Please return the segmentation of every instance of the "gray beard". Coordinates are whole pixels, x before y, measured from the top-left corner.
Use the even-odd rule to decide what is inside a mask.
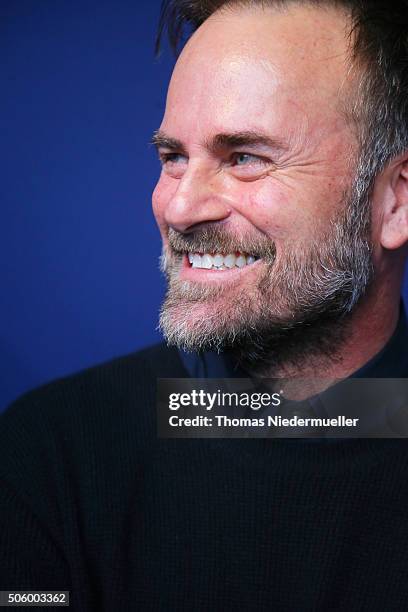
[[[181,234],[169,229],[169,250],[161,256],[161,267],[168,280],[168,291],[160,313],[160,328],[167,342],[188,352],[213,351],[230,353],[239,365],[248,372],[269,373],[283,367],[300,365],[312,356],[322,355],[335,362],[335,351],[345,342],[353,312],[365,294],[372,280],[373,270],[370,242],[370,209],[368,195],[344,198],[341,213],[330,223],[326,232],[305,244],[287,246],[282,256],[277,258],[275,244],[264,236],[253,238],[235,238],[216,225],[208,225],[205,229],[188,234]],[[239,251],[259,255],[263,260],[264,270],[255,286],[240,289],[239,285],[227,287],[211,287],[179,280],[178,275],[181,264],[181,252],[218,252],[225,253]]]

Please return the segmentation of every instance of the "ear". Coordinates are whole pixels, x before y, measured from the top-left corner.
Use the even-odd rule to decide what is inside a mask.
[[[386,172],[387,185],[386,190],[383,194],[382,211],[382,224],[380,234],[380,241],[383,248],[390,250],[398,249],[408,243],[408,153],[393,162]]]

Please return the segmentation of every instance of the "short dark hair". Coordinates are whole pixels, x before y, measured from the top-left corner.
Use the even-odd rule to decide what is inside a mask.
[[[225,8],[283,6],[290,4],[306,4],[314,6],[331,6],[345,10],[350,16],[351,59],[361,68],[357,96],[352,108],[348,109],[357,125],[357,134],[360,141],[360,166],[359,170],[360,189],[370,190],[376,177],[390,160],[408,151],[408,0],[183,0],[163,0],[155,49],[160,50],[160,42],[166,30],[172,48],[177,53],[185,36],[194,31],[217,10]]]

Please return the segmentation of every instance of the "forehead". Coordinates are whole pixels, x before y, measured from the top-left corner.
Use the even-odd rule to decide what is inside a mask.
[[[335,9],[320,8],[290,4],[285,10],[272,8],[231,9],[216,13],[201,26],[186,45],[176,65],[169,88],[165,116],[161,127],[182,129],[186,137],[193,132],[213,130],[219,132],[270,127],[277,127],[281,124],[309,124],[324,118],[339,117],[340,104],[348,95],[350,87],[349,38],[347,34],[350,25],[347,15]],[[265,125],[272,122],[277,125]]]

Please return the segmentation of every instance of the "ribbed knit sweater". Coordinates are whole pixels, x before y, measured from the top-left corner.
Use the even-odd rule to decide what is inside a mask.
[[[408,610],[408,441],[371,439],[305,443],[301,440],[159,439],[156,432],[156,377],[187,377],[177,352],[160,345],[50,384],[21,398],[0,418],[0,590],[69,590],[74,612],[207,611],[398,611]]]

